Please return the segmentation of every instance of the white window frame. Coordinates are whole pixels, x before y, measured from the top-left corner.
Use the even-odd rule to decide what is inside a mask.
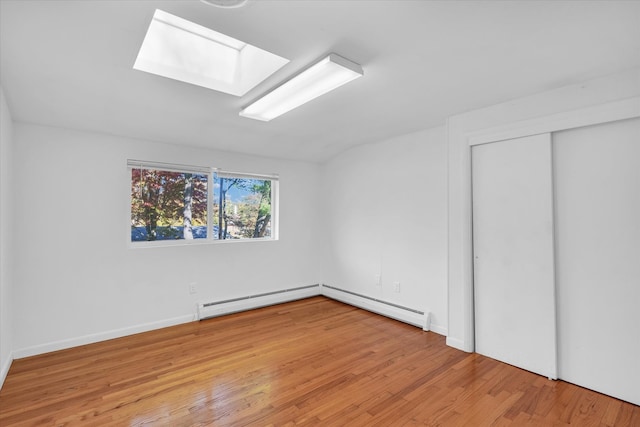
[[[200,166],[127,159],[128,181],[127,201],[128,205],[128,218],[127,239],[131,248],[141,248],[174,246],[252,242],[279,241],[279,176],[275,174],[261,174],[255,173],[233,172],[210,166]],[[136,168],[143,169],[154,169],[164,171],[200,174],[208,175],[207,190],[207,238],[189,239],[142,241],[131,241],[131,219],[132,215],[131,204],[131,171]],[[271,235],[267,237],[235,239],[215,239],[213,235],[214,212],[214,178],[217,176],[266,180],[271,180]]]
[[[214,169],[213,173],[219,177],[230,178],[241,178],[250,179],[269,180],[272,182],[271,187],[271,236],[267,237],[257,238],[231,239],[212,239],[217,242],[242,242],[279,240],[279,219],[278,210],[279,202],[278,198],[279,192],[279,176],[276,174],[263,174],[236,172],[219,169]],[[211,185],[211,197],[209,200],[211,203],[210,215],[213,222],[213,207],[214,201],[213,197],[214,185]],[[214,182],[212,173],[212,183]]]

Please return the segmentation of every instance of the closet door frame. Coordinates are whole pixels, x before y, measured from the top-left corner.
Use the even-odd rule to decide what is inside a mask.
[[[471,352],[475,351],[475,344],[473,268],[473,237],[471,231],[472,214],[471,209],[472,202],[471,179],[471,152],[472,146],[544,133],[549,133],[626,119],[640,117],[640,96],[629,98],[588,107],[511,123],[504,125],[468,132],[450,127],[449,133],[465,141],[466,148],[460,153],[463,164],[462,199],[463,203],[462,221],[464,225],[461,236],[460,247],[456,247],[461,258],[460,270],[463,323],[462,327],[463,331],[462,338],[447,337],[447,344],[464,351]],[[450,148],[450,155],[456,151]],[[453,244],[449,236],[449,246]]]

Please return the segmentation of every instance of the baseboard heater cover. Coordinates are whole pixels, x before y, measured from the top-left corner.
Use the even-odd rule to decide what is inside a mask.
[[[299,287],[275,291],[219,301],[199,303],[197,307],[197,319],[202,320],[252,309],[268,306],[310,297],[320,295],[320,284],[315,284],[306,286]]]
[[[419,327],[426,331],[430,331],[430,313],[407,307],[347,290],[324,284],[321,284],[322,295],[370,311]]]

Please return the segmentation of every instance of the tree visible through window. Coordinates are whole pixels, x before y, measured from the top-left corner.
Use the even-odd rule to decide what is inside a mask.
[[[277,176],[232,173],[216,171],[212,168],[195,167],[129,160],[128,164],[131,172],[131,242],[205,239],[212,240],[253,239],[270,239],[277,238],[273,225],[275,211],[274,201],[277,188]]]
[[[208,178],[207,174],[201,174],[140,168],[132,168],[131,173],[131,203],[132,241],[153,241],[157,240],[196,239],[207,237],[207,188]]]
[[[217,239],[234,239],[271,237],[272,201],[272,179],[260,179],[234,174],[220,174],[216,175],[214,179],[214,229],[217,228]]]

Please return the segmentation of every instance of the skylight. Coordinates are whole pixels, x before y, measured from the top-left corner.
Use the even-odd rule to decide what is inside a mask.
[[[242,96],[286,64],[289,60],[233,38],[160,10],[156,10],[140,50],[133,68],[143,71],[237,96]]]

